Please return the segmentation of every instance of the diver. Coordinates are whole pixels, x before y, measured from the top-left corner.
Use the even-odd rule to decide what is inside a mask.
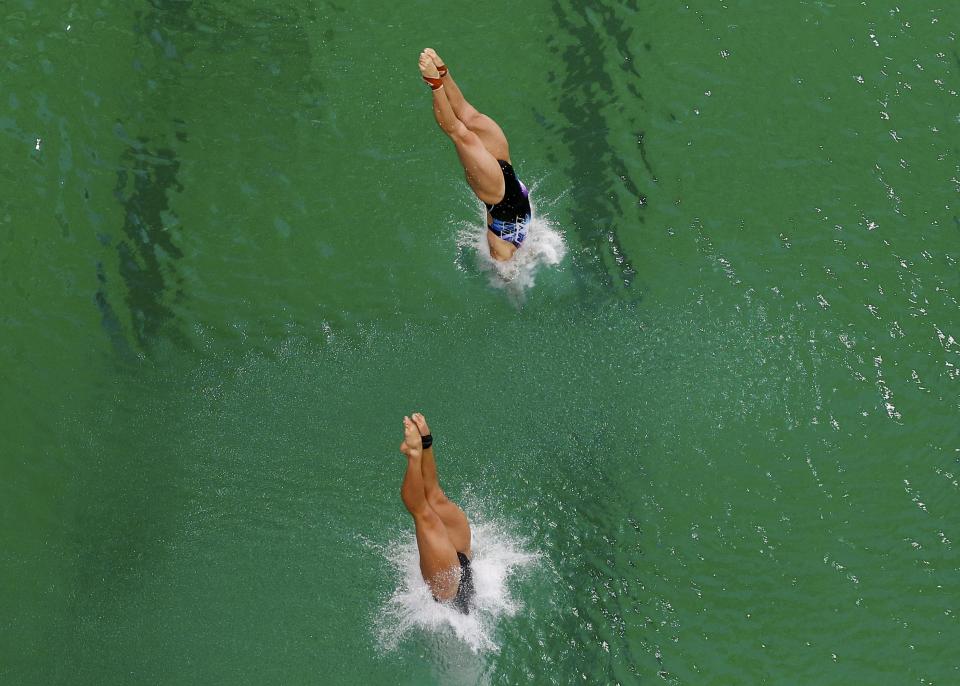
[[[451,602],[456,609],[465,614],[469,614],[469,604],[474,592],[471,566],[471,529],[465,513],[446,497],[439,484],[432,445],[433,439],[423,414],[415,413],[411,417],[403,417],[404,439],[399,449],[407,457],[407,467],[401,489],[402,500],[414,521],[421,573],[437,602]]]
[[[439,126],[453,141],[471,189],[487,208],[487,237],[491,256],[498,261],[510,260],[525,240],[531,216],[528,190],[517,176],[510,161],[508,142],[499,125],[490,117],[479,112],[466,101],[446,66],[433,49],[427,48],[419,55],[419,68],[424,81],[432,88],[434,116]]]

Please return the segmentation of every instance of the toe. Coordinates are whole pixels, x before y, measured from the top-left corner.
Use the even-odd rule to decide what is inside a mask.
[[[419,67],[422,75],[433,78],[439,77],[439,73],[435,63],[425,51],[420,54],[419,63]]]
[[[435,65],[429,60],[421,61],[419,67],[422,75],[427,77],[434,78],[438,77],[439,73]]]
[[[422,435],[426,435],[429,431],[427,423],[425,417],[420,413],[416,413],[413,415],[413,419],[418,429]]]

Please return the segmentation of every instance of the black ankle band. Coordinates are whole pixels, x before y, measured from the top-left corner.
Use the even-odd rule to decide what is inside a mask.
[[[432,434],[428,434],[421,436],[422,440],[422,448],[425,449],[432,447],[433,439]]]

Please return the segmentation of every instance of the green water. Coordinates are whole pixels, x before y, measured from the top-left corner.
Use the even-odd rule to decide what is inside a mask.
[[[960,208],[960,6],[952,2],[654,2],[396,3],[3,0],[0,11],[0,684],[635,684],[960,684],[960,526]],[[399,416],[416,408],[432,419],[446,490],[480,520],[494,522],[538,561],[509,579],[518,610],[490,627],[493,646],[475,652],[448,633],[414,629],[384,641],[384,610],[402,582],[387,552],[412,534],[400,500]],[[506,129],[515,164],[568,249],[560,265],[542,267],[524,292],[498,287],[457,234],[479,218],[451,147],[436,128],[414,61],[428,44],[446,59],[468,98]]]

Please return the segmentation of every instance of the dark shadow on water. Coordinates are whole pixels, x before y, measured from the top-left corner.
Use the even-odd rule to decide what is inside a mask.
[[[174,263],[184,255],[174,242],[169,226],[177,221],[170,204],[170,193],[184,190],[177,177],[180,164],[171,148],[151,149],[147,138],[140,138],[128,147],[117,174],[115,196],[124,208],[123,238],[117,245],[120,275],[126,286],[126,302],[130,313],[133,332],[139,347],[147,349],[162,333],[182,344],[186,343],[174,327],[166,326],[176,318],[171,305],[183,296]]]
[[[568,123],[557,131],[573,156],[572,216],[577,237],[585,250],[586,267],[593,276],[583,279],[583,288],[601,298],[614,294],[617,299],[640,300],[643,289],[637,282],[637,272],[623,240],[624,232],[637,232],[645,220],[644,211],[647,199],[622,157],[625,151],[617,150],[611,140],[611,133],[629,131],[639,147],[628,154],[637,154],[650,178],[644,181],[656,182],[656,176],[646,153],[640,117],[643,96],[636,84],[639,77],[631,51],[632,29],[622,15],[636,13],[636,3],[626,3],[617,7],[587,6],[555,0],[554,8],[563,33],[553,40],[553,49],[564,68],[551,75],[557,86],[558,107]],[[611,42],[616,47],[613,52],[625,56],[622,64],[612,68],[606,56]],[[624,102],[625,93],[632,101]]]
[[[149,0],[133,13],[136,44],[130,59],[138,86],[128,113],[115,123],[115,131],[126,147],[118,160],[114,196],[124,212],[120,236],[103,240],[116,249],[116,270],[109,259],[97,271],[99,286],[95,299],[106,333],[121,358],[125,347],[150,355],[157,345],[171,343],[182,350],[192,348],[188,322],[181,320],[177,305],[190,303],[179,265],[183,257],[182,237],[196,227],[181,225],[176,209],[178,195],[194,206],[197,200],[180,180],[184,155],[200,153],[189,147],[190,134],[200,135],[210,127],[210,115],[203,111],[203,121],[195,121],[198,101],[223,113],[225,127],[233,116],[243,120],[256,116],[257,94],[267,88],[290,103],[288,113],[294,124],[306,109],[314,119],[318,89],[312,69],[312,46],[304,26],[317,20],[323,6],[305,6],[284,1],[253,7],[235,3]],[[250,90],[225,89],[235,99],[219,101],[197,90],[198,78],[208,78],[202,68],[229,64],[249,82]],[[123,293],[125,308],[117,305],[118,291]],[[272,122],[272,128],[282,130],[281,122]],[[244,101],[236,101],[237,92],[244,93]],[[216,72],[211,71],[208,79],[217,79]]]
[[[193,2],[159,2],[151,0],[148,4],[153,10],[135,13],[134,33],[138,38],[138,49],[132,60],[133,69],[143,75],[143,93],[153,94],[141,100],[125,119],[116,123],[115,130],[126,146],[117,164],[114,196],[123,208],[122,235],[115,243],[106,237],[105,242],[115,244],[118,274],[124,285],[126,311],[121,314],[110,301],[107,288],[112,276],[99,262],[97,272],[99,287],[94,299],[102,317],[102,325],[119,357],[128,357],[132,347],[147,353],[161,338],[187,348],[188,342],[178,324],[174,306],[185,297],[176,264],[183,255],[172,230],[179,222],[171,204],[172,194],[185,190],[178,179],[180,164],[176,150],[177,145],[187,142],[187,124],[176,116],[168,113],[175,98],[171,93],[185,67],[183,41],[175,42],[172,37],[194,29],[189,13]],[[125,328],[133,340],[128,342],[124,335]]]

